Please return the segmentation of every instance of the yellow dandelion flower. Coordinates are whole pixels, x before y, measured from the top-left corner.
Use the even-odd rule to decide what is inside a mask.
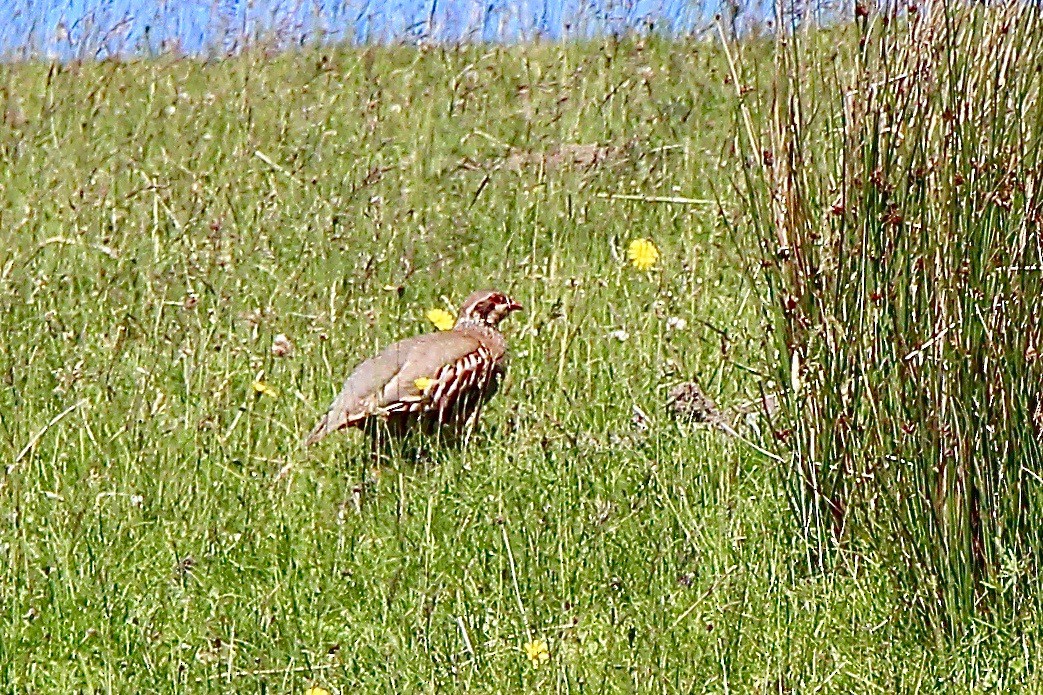
[[[434,383],[433,379],[426,377],[421,377],[414,380],[414,385],[418,390],[422,392],[426,390],[430,386]]]
[[[643,271],[648,270],[655,266],[659,259],[660,253],[658,249],[652,240],[647,238],[639,238],[631,241],[628,247],[628,257],[632,265],[637,269]]]
[[[264,395],[274,398],[278,398],[278,391],[273,387],[267,383],[261,380],[257,380],[253,382],[252,387],[257,394]]]
[[[455,317],[445,310],[435,308],[429,310],[425,313],[427,319],[437,328],[444,331],[452,329],[455,324]]]
[[[548,646],[544,640],[533,640],[523,645],[524,652],[534,668],[538,668],[543,663],[549,660],[550,656]]]
[[[304,691],[304,695],[331,695],[329,691],[324,688],[317,686],[313,686]]]

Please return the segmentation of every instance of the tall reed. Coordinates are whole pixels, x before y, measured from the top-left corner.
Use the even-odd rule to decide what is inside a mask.
[[[1035,4],[1014,1],[985,5],[945,2],[873,7],[858,2],[851,23],[826,29],[797,28],[780,7],[775,50],[768,88],[745,90],[758,71],[729,50],[739,96],[740,134],[745,159],[742,182],[764,290],[769,350],[785,405],[773,426],[790,463],[783,478],[815,561],[823,565],[848,555],[825,550],[867,548],[891,566],[902,595],[937,628],[956,630],[974,615],[1013,615],[1032,594],[1043,542],[1041,355],[1043,351],[1043,200],[1040,189],[1043,178],[1043,21]]]

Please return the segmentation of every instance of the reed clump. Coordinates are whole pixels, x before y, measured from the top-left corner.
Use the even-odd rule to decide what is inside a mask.
[[[1041,159],[1043,128],[1043,24],[1037,6],[1019,1],[977,6],[953,1],[875,8],[859,2],[850,23],[828,29],[795,28],[778,32],[770,78],[761,89],[740,90],[738,115],[744,156],[744,191],[766,308],[767,344],[785,406],[774,423],[775,437],[791,462],[783,478],[815,563],[841,562],[851,554],[824,549],[867,549],[888,563],[905,599],[937,628],[954,630],[974,616],[1015,616],[1033,596],[1043,538],[1041,461],[1043,321]],[[736,85],[752,82],[757,69],[730,52]]]

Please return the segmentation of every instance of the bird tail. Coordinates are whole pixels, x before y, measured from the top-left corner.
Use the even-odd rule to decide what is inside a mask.
[[[322,417],[313,429],[302,442],[304,447],[313,445],[329,434],[344,428],[358,425],[359,417],[353,418],[348,416],[346,409],[336,400],[330,408]]]
[[[329,420],[329,412],[321,418],[321,419],[309,434],[303,439],[303,446],[308,447],[318,442],[328,434],[330,430],[327,429],[327,425]]]

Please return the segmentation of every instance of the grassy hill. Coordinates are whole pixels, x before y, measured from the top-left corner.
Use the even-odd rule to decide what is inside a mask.
[[[886,565],[853,549],[836,572],[811,567],[773,461],[734,438],[672,418],[667,403],[670,387],[693,378],[725,408],[757,397],[766,384],[760,294],[746,272],[755,253],[729,232],[746,206],[736,187],[738,126],[728,63],[712,44],[648,39],[515,47],[320,49],[271,56],[258,52],[213,63],[184,59],[2,67],[0,158],[0,524],[0,683],[16,692],[301,692],[313,684],[331,691],[731,692],[974,691],[1024,682],[1040,653],[1032,630],[979,625],[960,640],[940,640],[909,614]],[[393,340],[431,329],[425,310],[452,307],[475,287],[504,287],[527,308],[504,325],[513,353],[509,379],[470,445],[375,466],[358,433],[335,436],[305,453],[299,443],[355,363]],[[662,254],[650,272],[627,263],[627,244],[647,236]],[[278,333],[293,341],[292,355],[275,356],[270,349]],[[530,660],[524,648],[543,642],[549,658]]]

